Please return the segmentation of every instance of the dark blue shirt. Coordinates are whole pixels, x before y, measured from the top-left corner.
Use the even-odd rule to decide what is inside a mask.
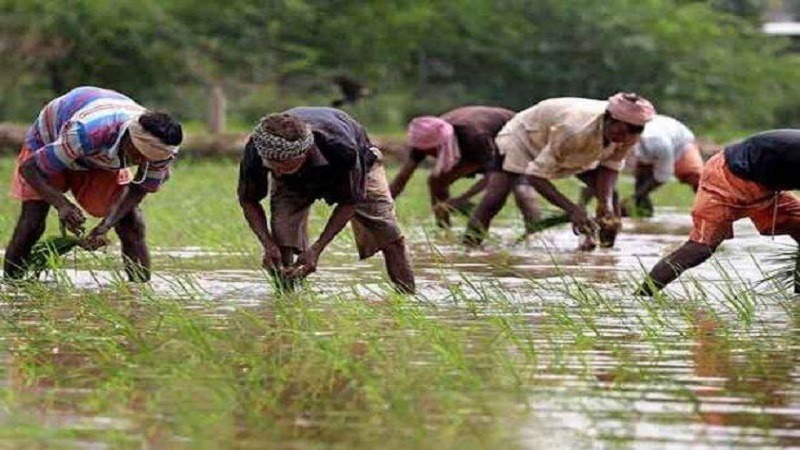
[[[324,107],[300,107],[291,109],[284,112],[300,119],[311,127],[315,143],[302,167],[294,174],[280,176],[280,187],[301,195],[312,200],[323,199],[329,204],[352,204],[364,202],[366,194],[366,174],[376,160],[376,155],[369,150],[372,145],[363,127],[351,117],[341,110]],[[269,172],[250,139],[245,147],[240,166],[238,194],[241,200],[260,201],[269,194]]]
[[[774,191],[779,191],[800,189],[800,129],[782,129],[764,132],[749,137],[724,149],[727,168],[740,178],[758,183]]]

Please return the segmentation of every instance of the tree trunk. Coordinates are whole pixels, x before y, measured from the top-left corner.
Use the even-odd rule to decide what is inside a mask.
[[[210,87],[210,108],[208,120],[208,125],[209,131],[213,134],[220,134],[225,132],[226,124],[226,97],[222,85],[218,84],[215,84]]]

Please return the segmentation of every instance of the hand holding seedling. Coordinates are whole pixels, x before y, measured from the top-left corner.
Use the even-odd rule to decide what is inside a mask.
[[[68,202],[59,208],[58,209],[59,220],[64,224],[67,230],[78,236],[82,235],[85,230],[83,225],[86,220],[80,208],[71,203]]]
[[[319,252],[312,246],[300,255],[293,265],[284,272],[285,276],[290,279],[298,279],[303,278],[316,271],[316,269],[319,257]]]
[[[570,220],[572,223],[573,234],[582,236],[581,242],[579,245],[579,250],[586,251],[590,251],[595,249],[597,245],[596,240],[596,235],[599,227],[597,223],[589,217],[584,208],[577,207],[570,213]]]
[[[572,224],[573,232],[576,235],[593,235],[597,230],[597,225],[588,215],[584,209],[580,207],[575,207],[570,214],[570,220]]]
[[[599,227],[598,236],[599,236],[600,246],[607,248],[613,247],[618,233],[621,228],[621,222],[620,218],[612,215],[608,215],[597,219]]]
[[[94,251],[106,246],[109,245],[110,242],[107,236],[108,229],[101,225],[97,225],[85,238],[82,239],[81,247],[90,251]]]
[[[436,221],[437,225],[444,228],[448,228],[450,225],[450,212],[453,208],[446,202],[437,202],[433,208]]]
[[[264,245],[262,255],[262,267],[272,272],[277,271],[281,266],[281,254],[279,249],[277,245],[271,243]]]
[[[91,251],[97,250],[110,244],[110,242],[107,236],[108,228],[101,224],[92,229],[89,234],[84,236],[85,230],[84,224],[86,219],[81,209],[70,203],[58,209],[60,222],[62,229],[62,236],[66,229],[78,237],[78,245],[86,250]]]

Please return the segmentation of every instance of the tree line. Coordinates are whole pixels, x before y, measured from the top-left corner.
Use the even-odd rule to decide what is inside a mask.
[[[328,104],[340,95],[334,82],[345,77],[369,87],[370,97],[347,107],[367,125],[397,129],[413,114],[438,113],[461,104],[486,104],[522,109],[541,99],[558,96],[604,98],[618,90],[635,91],[653,100],[661,110],[704,130],[751,129],[799,125],[800,57],[788,51],[788,41],[760,33],[760,2],[755,0],[441,0],[121,0],[1,0],[0,49],[4,63],[0,80],[0,120],[30,122],[44,102],[76,85],[98,85],[123,91],[144,103],[168,109],[186,121],[206,121],[221,110],[230,122],[244,126],[267,112],[302,104]]]

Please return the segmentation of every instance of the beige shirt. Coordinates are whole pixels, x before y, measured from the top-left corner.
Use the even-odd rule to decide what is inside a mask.
[[[603,119],[608,102],[604,101],[576,98],[556,98],[543,101],[519,113],[507,123],[495,139],[500,152],[507,157],[503,168],[516,173],[530,174],[549,179],[565,177],[596,168],[600,165],[616,171],[623,169],[625,158],[632,147],[611,143],[607,146],[603,146]]]

